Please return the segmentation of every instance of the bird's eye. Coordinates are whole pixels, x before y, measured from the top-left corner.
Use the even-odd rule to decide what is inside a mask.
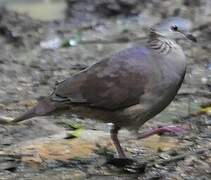
[[[178,27],[175,25],[173,26],[171,26],[171,30],[176,31],[178,31]]]

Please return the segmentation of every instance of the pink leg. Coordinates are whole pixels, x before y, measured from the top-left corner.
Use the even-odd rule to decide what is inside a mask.
[[[118,136],[117,135],[120,128],[114,125],[110,132],[111,136],[111,138],[113,142],[118,153],[118,158],[113,158],[107,161],[109,162],[106,163],[111,164],[117,167],[124,167],[125,165],[129,165],[133,164],[133,160],[126,157],[126,156],[122,148],[118,139]]]
[[[118,132],[120,128],[118,128],[118,127],[114,125],[111,130],[110,132],[111,136],[111,138],[113,142],[118,153],[119,158],[126,158],[126,156],[122,148],[118,139]]]
[[[153,129],[148,131],[148,132],[138,135],[138,139],[145,138],[146,138],[155,134],[161,135],[161,134],[165,133],[169,133],[177,135],[182,134],[183,134],[186,128],[183,127],[178,125],[169,125],[167,126],[163,126],[156,128]]]

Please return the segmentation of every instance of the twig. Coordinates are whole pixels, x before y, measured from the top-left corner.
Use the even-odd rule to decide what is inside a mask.
[[[178,97],[181,96],[185,96],[192,95],[201,97],[210,98],[211,98],[211,93],[209,92],[201,91],[197,91],[195,92],[182,92],[177,95]]]
[[[89,40],[85,41],[83,40],[78,43],[82,45],[91,44],[108,44],[123,43],[127,43],[140,41],[146,39],[146,37],[137,37],[136,39],[122,38],[118,38],[111,40]]]
[[[130,177],[137,178],[137,173],[132,174],[126,173],[117,174],[119,173],[106,174],[101,174],[103,173],[99,174],[101,173],[97,174],[98,173],[95,174],[91,173],[86,176],[87,178],[96,177],[122,177],[126,178],[124,177],[132,178]]]
[[[155,165],[156,164],[161,165],[165,165],[169,163],[176,162],[182,160],[183,160],[187,157],[191,155],[193,155],[202,154],[206,152],[211,151],[211,148],[207,148],[209,149],[200,149],[194,152],[189,152],[173,157],[169,159],[159,160],[153,163],[148,164],[147,167],[151,167]]]
[[[35,156],[32,154],[22,154],[8,153],[1,153],[0,151],[0,157],[7,157],[16,158],[20,159],[21,157],[28,156],[28,157]]]

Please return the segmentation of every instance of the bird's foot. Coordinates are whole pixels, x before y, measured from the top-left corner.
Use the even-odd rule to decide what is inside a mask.
[[[124,167],[130,165],[132,165],[134,162],[134,160],[129,158],[124,157],[126,158],[112,158],[107,161],[107,164],[110,164],[117,167]]]
[[[107,164],[112,165],[118,168],[122,168],[125,172],[130,173],[141,173],[145,172],[145,171],[147,164],[146,162],[139,163],[138,161],[128,158],[113,158],[109,160],[108,159]]]
[[[142,134],[140,134],[138,135],[138,139],[146,138],[148,137],[156,134],[161,135],[165,133],[168,133],[172,135],[179,135],[184,134],[184,133],[186,130],[186,128],[180,125],[170,125],[166,126],[161,126],[157,128],[155,128],[151,130],[149,130],[149,131]]]

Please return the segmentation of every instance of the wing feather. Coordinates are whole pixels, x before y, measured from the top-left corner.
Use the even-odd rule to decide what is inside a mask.
[[[131,48],[123,51],[110,58],[106,58],[93,65],[87,69],[65,80],[59,84],[55,91],[54,96],[61,100],[62,99],[68,101],[71,103],[83,103],[89,106],[93,107],[106,109],[110,110],[114,110],[127,107],[133,105],[138,104],[140,97],[144,94],[147,83],[148,82],[147,75],[149,71],[149,65],[148,61],[149,55],[146,48],[142,47],[135,48]]]

